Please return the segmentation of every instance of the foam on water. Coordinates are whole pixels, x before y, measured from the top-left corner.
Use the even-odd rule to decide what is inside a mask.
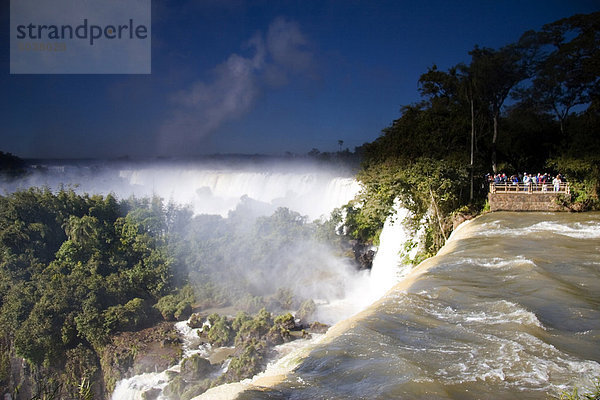
[[[411,295],[402,292],[395,295],[395,301],[403,303],[402,310],[409,310],[421,318],[428,317],[428,325],[438,327],[440,333],[435,331],[424,336],[422,340],[435,342],[435,347],[423,346],[421,341],[407,343],[396,348],[408,354],[424,353],[420,357],[437,366],[435,373],[436,379],[447,385],[460,385],[469,382],[494,382],[511,387],[532,389],[544,392],[554,392],[565,387],[564,383],[554,384],[550,379],[561,382],[577,373],[596,377],[600,372],[600,364],[594,361],[579,359],[559,350],[554,346],[537,337],[545,328],[534,313],[513,302],[502,300],[470,304],[465,308],[452,307],[428,295],[425,291]],[[511,324],[517,324],[521,328],[511,328]]]
[[[588,239],[600,238],[600,224],[593,222],[580,222],[564,224],[549,221],[545,221],[534,225],[530,228],[532,232],[550,232],[575,238]]]
[[[535,262],[521,255],[519,255],[511,259],[507,259],[498,257],[490,258],[480,257],[458,258],[453,262],[458,265],[463,264],[468,264],[484,268],[495,269],[508,269],[516,267],[535,267]]]
[[[162,392],[169,382],[169,372],[179,373],[181,369],[181,362],[161,372],[139,374],[118,382],[111,396],[111,400],[143,400],[144,393],[150,390],[155,390],[159,391],[156,400],[165,400],[166,398]],[[197,334],[197,330],[189,327],[188,323],[190,319],[178,322],[174,325],[178,331],[183,342],[184,359],[195,354],[199,354],[204,357],[208,357],[211,347],[209,344],[202,344]]]
[[[464,326],[479,325],[479,324],[492,325],[514,323],[533,326],[544,329],[542,325],[535,314],[514,303],[504,300],[499,301],[476,303],[465,309],[456,309],[450,306],[443,307],[443,308],[431,301],[428,301],[426,311],[437,318],[444,321]]]
[[[480,234],[487,237],[494,236],[504,236],[508,237],[517,236],[525,236],[534,233],[548,233],[556,235],[561,235],[574,238],[587,239],[591,239],[600,238],[600,223],[596,221],[576,222],[569,222],[561,223],[554,221],[542,221],[528,226],[513,228],[504,227],[498,220],[490,223],[485,224],[485,229]]]
[[[111,397],[112,400],[144,400],[143,393],[153,389],[162,391],[168,383],[168,372],[171,369],[156,373],[148,373],[137,375],[133,377],[119,381],[116,386]],[[155,399],[160,400],[166,399],[161,394]]]
[[[274,350],[277,354],[272,361],[268,363],[267,368],[262,372],[252,377],[239,382],[230,383],[217,386],[192,399],[194,400],[216,400],[233,399],[239,394],[251,387],[262,382],[267,382],[271,380],[277,381],[281,377],[291,372],[299,363],[309,350],[319,344],[325,335],[320,334],[313,334],[311,339],[301,339],[275,346]]]

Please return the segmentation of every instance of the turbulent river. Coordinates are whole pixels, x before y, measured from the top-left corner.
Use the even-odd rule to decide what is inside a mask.
[[[600,375],[600,214],[534,213],[491,213],[463,225],[438,255],[422,264],[378,301],[360,314],[332,327],[325,343],[315,348],[283,382],[268,389],[245,391],[239,399],[408,399],[417,398],[440,399],[544,399],[576,385],[581,388],[590,385],[590,379]]]

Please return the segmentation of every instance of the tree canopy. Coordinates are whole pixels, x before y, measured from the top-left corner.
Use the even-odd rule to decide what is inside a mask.
[[[586,15],[577,15],[545,25],[538,31],[525,32],[517,42],[495,49],[477,46],[469,52],[470,60],[451,67],[444,71],[433,65],[421,75],[418,83],[422,100],[401,108],[400,115],[374,142],[363,145],[363,168],[359,175],[364,187],[363,194],[348,208],[350,231],[356,238],[375,241],[395,198],[400,198],[418,220],[427,220],[432,254],[444,241],[445,233],[451,229],[451,215],[466,209],[482,207],[487,191],[483,176],[489,172],[523,173],[527,171],[561,173],[573,182],[573,201],[580,202],[583,209],[599,207],[600,159],[599,112],[600,96],[600,12]],[[474,188],[474,195],[469,195],[471,184]]]

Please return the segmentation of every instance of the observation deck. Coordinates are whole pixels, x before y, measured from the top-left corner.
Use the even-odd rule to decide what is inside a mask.
[[[568,182],[562,182],[556,185],[549,183],[532,183],[526,184],[520,183],[516,184],[510,183],[490,183],[489,190],[488,199],[491,211],[565,211],[566,209],[559,201],[561,195],[566,195],[570,194],[570,187]]]

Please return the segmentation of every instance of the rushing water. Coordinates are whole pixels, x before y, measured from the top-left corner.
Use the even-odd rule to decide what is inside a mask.
[[[0,181],[2,191],[10,192],[34,186],[45,186],[55,190],[63,186],[72,187],[79,193],[107,194],[112,192],[122,199],[134,195],[140,197],[156,195],[180,205],[190,205],[196,214],[216,214],[226,217],[240,202],[240,198],[247,198],[262,206],[263,214],[270,214],[278,207],[286,207],[308,217],[312,220],[329,214],[333,209],[349,202],[361,188],[348,171],[330,166],[317,164],[306,161],[282,160],[250,161],[224,158],[219,160],[187,162],[91,162],[57,162],[41,164],[30,170],[27,176],[15,181]]]
[[[367,271],[356,272],[346,276],[344,297],[333,302],[319,305],[317,309],[319,320],[332,323],[348,317],[360,311],[377,299],[408,273],[410,267],[399,263],[400,253],[405,242],[412,236],[402,223],[408,212],[396,203],[394,209],[394,214],[388,218],[381,233],[379,250],[376,255],[371,273]],[[209,391],[200,397],[203,399],[232,399],[245,390],[262,382],[270,382],[280,376],[291,372],[308,350],[318,345],[323,338],[322,335],[314,335],[313,340],[298,340],[275,347],[278,357],[269,364],[266,370],[253,378],[238,382],[222,385]],[[166,371],[138,375],[119,381],[112,395],[112,400],[134,400],[143,399],[144,393],[153,389],[161,390],[158,400],[165,399],[162,391],[170,379]],[[198,348],[199,342],[194,330],[187,327],[187,321],[176,323],[176,327],[184,340],[184,353],[186,357],[208,349]],[[173,366],[168,371],[179,372],[179,366]]]
[[[330,340],[311,351],[308,357],[281,383],[270,388],[246,391],[239,399],[403,399],[421,398],[436,399],[543,399],[573,386],[586,387],[592,378],[600,375],[600,214],[534,213],[492,213],[479,218],[462,227],[439,255],[425,262],[379,301],[359,315],[336,326],[328,334]]]
[[[319,306],[317,312],[320,318],[336,322],[355,314],[363,309],[385,294],[387,290],[400,281],[410,270],[410,265],[402,264],[401,257],[405,242],[412,238],[410,230],[405,227],[403,220],[408,216],[408,211],[402,207],[397,201],[394,205],[394,212],[386,220],[380,236],[380,245],[373,262],[373,266],[371,272],[364,271],[349,277],[350,283],[347,288],[345,297],[332,303]],[[317,334],[311,341],[296,341],[282,346],[292,346],[291,351],[285,353],[283,357],[274,361],[268,365],[265,371],[252,378],[239,382],[222,385],[212,389],[197,397],[196,400],[218,400],[233,399],[251,387],[268,385],[279,381],[281,377],[291,372],[309,352],[328,338]]]
[[[216,212],[224,216],[245,196],[255,201],[274,206],[285,206],[313,217],[326,214],[353,198],[360,187],[355,180],[338,175],[331,171],[298,171],[286,170],[285,166],[272,169],[230,167],[217,169],[198,166],[186,169],[149,167],[119,170],[119,177],[127,182],[126,188],[152,188],[155,193],[174,198],[179,202],[191,203],[197,213]],[[329,255],[335,259],[328,262],[328,279],[338,282],[336,289],[342,295],[327,301],[317,299],[317,317],[320,322],[335,323],[358,312],[384,294],[408,269],[403,270],[398,263],[398,254],[404,243],[410,236],[401,223],[406,214],[397,203],[395,209],[397,215],[386,222],[381,237],[381,250],[375,258],[373,272],[370,277],[368,271],[355,271],[343,259]],[[231,398],[257,381],[263,381],[289,372],[297,363],[301,354],[320,340],[318,334],[312,341],[300,340],[276,347],[279,357],[270,364],[265,372],[257,375],[254,379],[222,386],[210,392],[218,398]],[[170,375],[179,371],[179,366],[174,366],[165,371],[138,375],[119,381],[112,395],[112,399],[142,399],[148,390],[159,391],[158,399],[165,399],[162,391],[168,383]],[[194,341],[195,331],[188,329],[185,321],[175,325],[185,340],[184,347],[186,357],[201,350]],[[326,288],[322,281],[324,277],[315,272],[314,281],[303,284]],[[325,297],[328,292],[314,294]],[[329,259],[323,254],[323,260]]]

